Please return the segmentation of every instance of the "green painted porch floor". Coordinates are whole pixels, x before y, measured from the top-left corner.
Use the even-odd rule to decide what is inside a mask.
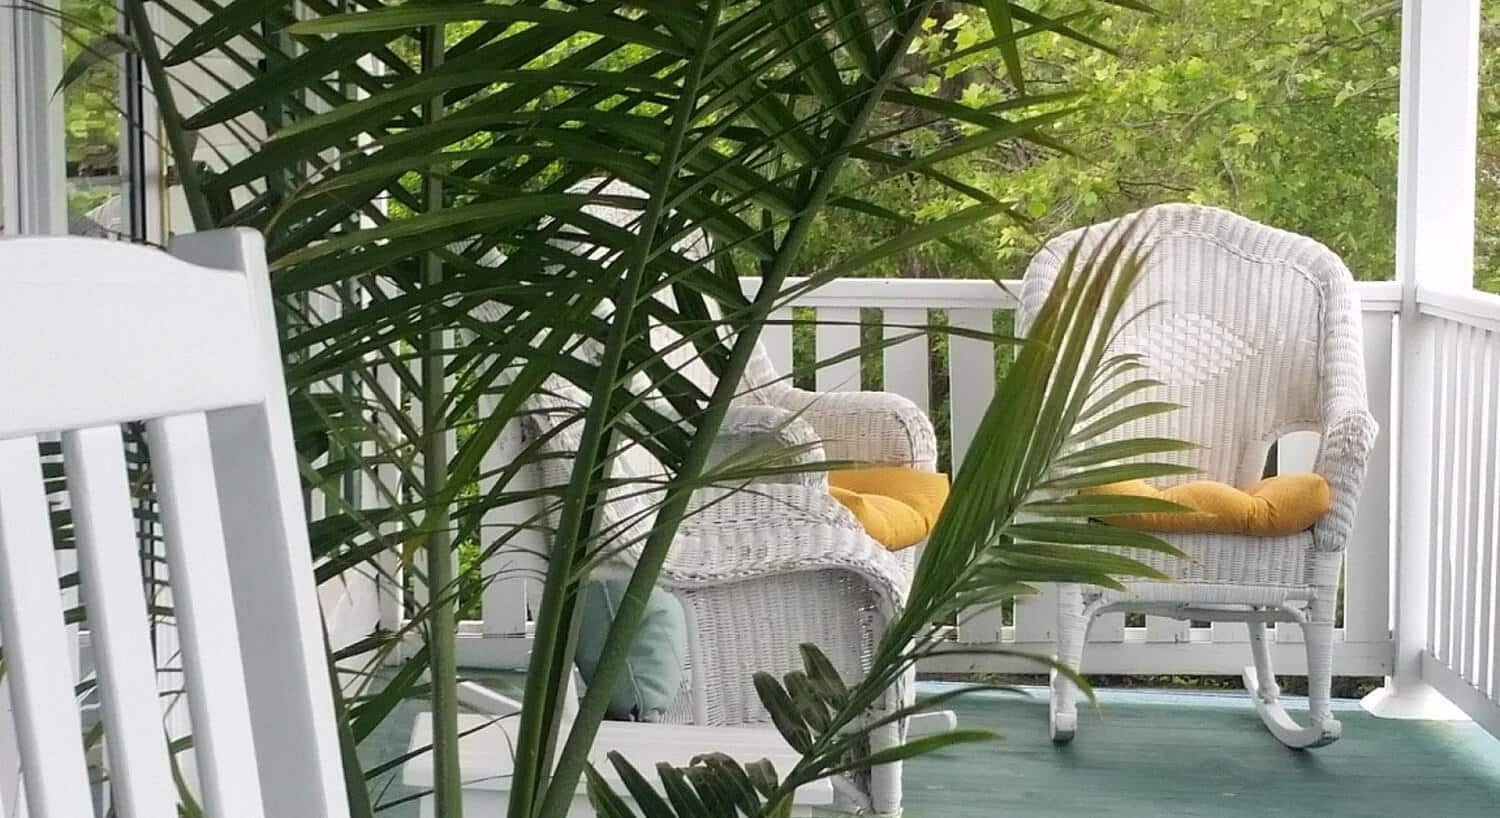
[[[997,730],[1003,737],[988,743],[953,748],[909,762],[904,776],[907,818],[999,818],[1006,816],[1157,818],[1165,816],[1318,816],[1434,817],[1500,815],[1500,743],[1473,724],[1381,720],[1367,715],[1352,700],[1335,703],[1344,728],[1341,741],[1316,751],[1296,752],[1283,748],[1263,729],[1248,698],[1242,695],[1104,690],[1097,707],[1081,708],[1079,734],[1071,745],[1056,748],[1048,739],[1045,690],[1029,687],[1030,699],[983,692],[958,701],[956,707],[961,727]],[[402,754],[418,704],[410,703],[365,743],[364,750],[384,760]],[[415,804],[407,803],[379,813],[392,818],[416,816]],[[397,783],[383,794],[387,802],[407,794]],[[1292,698],[1290,708],[1300,715],[1306,704]],[[942,685],[924,682],[921,689],[930,693]]]
[[[960,700],[956,708],[961,726],[999,731],[1004,737],[990,743],[946,750],[910,762],[905,773],[906,815],[912,818],[984,818],[1018,816],[1140,818],[1170,816],[1307,816],[1454,817],[1500,815],[1500,743],[1472,723],[1397,721],[1373,718],[1347,699],[1335,705],[1344,728],[1342,740],[1318,750],[1298,752],[1285,749],[1263,727],[1246,695],[1101,690],[1098,707],[1082,706],[1078,735],[1071,744],[1057,748],[1048,740],[1046,691],[1037,687],[1029,700],[986,693]],[[1289,708],[1300,717],[1306,701],[1291,698]]]

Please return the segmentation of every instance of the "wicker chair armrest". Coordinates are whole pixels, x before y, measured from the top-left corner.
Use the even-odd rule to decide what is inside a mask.
[[[884,392],[816,392],[798,389],[786,389],[776,396],[777,403],[808,422],[822,441],[824,451],[830,459],[904,465],[929,471],[936,468],[937,454],[936,436],[930,419],[915,403],[897,394]]]
[[[669,587],[697,587],[807,571],[842,570],[861,576],[892,612],[904,605],[912,574],[906,563],[867,535],[853,515],[824,490],[789,484],[756,484],[737,489],[708,488],[696,492],[692,509],[682,525],[662,573],[661,583]]]
[[[1328,416],[1314,468],[1329,484],[1332,494],[1332,504],[1329,510],[1314,527],[1314,549],[1321,551],[1338,551],[1345,548],[1353,526],[1359,498],[1369,459],[1378,435],[1378,425],[1371,414],[1362,406],[1351,404],[1336,409]]]
[[[755,483],[792,483],[827,493],[827,478],[825,470],[814,465],[825,461],[825,453],[818,436],[811,425],[791,411],[774,406],[745,404],[731,406],[724,419],[710,455],[711,468],[754,470],[756,463],[776,467],[776,474],[751,477]],[[809,467],[806,471],[795,468],[804,465]]]

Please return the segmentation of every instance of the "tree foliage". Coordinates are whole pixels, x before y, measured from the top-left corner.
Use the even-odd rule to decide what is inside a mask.
[[[111,177],[118,174],[121,136],[121,67],[119,61],[111,58],[113,41],[99,35],[112,31],[118,23],[118,12],[114,3],[107,0],[63,0],[57,21],[62,33],[64,65],[77,66],[82,75],[63,89],[65,153],[69,177]],[[85,214],[118,193],[118,185],[99,184],[71,186],[68,193],[70,213]]]
[[[1027,95],[1070,93],[1053,107],[1078,106],[1080,115],[1060,118],[1043,131],[1071,152],[1029,144],[1006,144],[947,163],[942,171],[1015,206],[1034,221],[1029,224],[995,222],[967,234],[961,252],[951,246],[870,269],[867,274],[1016,278],[1043,236],[1165,201],[1190,201],[1219,206],[1319,239],[1341,254],[1360,279],[1387,279],[1393,276],[1400,29],[1400,3],[1386,0],[1164,0],[1152,4],[1153,13],[1106,5],[1071,26],[1111,46],[1107,52],[1060,33],[1040,33],[1020,41],[1028,67]],[[993,36],[987,18],[970,5],[948,3],[945,20],[933,19],[912,56],[931,70],[913,78],[923,91],[972,106],[1002,107],[1016,94],[1003,63],[974,46]],[[933,180],[900,175],[883,183],[885,202],[935,218],[954,208],[959,200]],[[812,249],[812,268],[879,227],[862,218],[857,230],[831,221]],[[1060,5],[1046,1],[1035,6],[1058,13]],[[1481,224],[1494,227],[1500,211]]]
[[[1476,229],[1475,286],[1489,292],[1500,293],[1500,60],[1494,56],[1500,47],[1500,2],[1484,0],[1481,4],[1480,71],[1476,189]]]
[[[1076,93],[1055,106],[1078,105],[1087,113],[1055,122],[1049,134],[1073,153],[1008,143],[948,164],[946,173],[1009,202],[1034,220],[1030,225],[999,220],[969,234],[962,244],[930,247],[865,269],[870,276],[1015,277],[1041,237],[1067,227],[1107,219],[1159,201],[1186,200],[1221,206],[1317,238],[1341,254],[1359,279],[1382,280],[1394,275],[1394,232],[1401,3],[1390,0],[1160,0],[1147,13],[1123,3],[1070,19],[1069,26],[1112,47],[1107,52],[1050,31],[1021,38],[1021,56],[1028,66],[1027,94]],[[994,35],[980,3],[949,0],[939,4],[910,59],[904,83],[955,101],[1002,106],[1016,94],[1003,59],[979,46]],[[1500,82],[1500,62],[1487,57],[1500,46],[1500,3],[1484,2],[1483,9],[1475,286],[1500,292]],[[100,59],[65,94],[69,163],[82,168],[113,166],[120,129],[118,60]],[[802,266],[815,269],[845,255],[855,237],[894,233],[895,228],[872,216],[846,211],[815,229]],[[932,219],[953,211],[962,199],[939,181],[896,173],[878,186],[881,203]],[[66,0],[64,62],[74,64],[96,33],[111,29],[117,15],[114,0]],[[582,32],[538,60],[556,62],[591,40]],[[1078,5],[1050,0],[1026,5],[1042,13],[1072,15]],[[449,25],[450,46],[476,32],[479,22]],[[624,48],[599,65],[627,65],[640,54]],[[98,205],[102,192],[78,191],[76,210]],[[414,60],[414,42],[391,42],[391,51]],[[941,134],[911,133],[912,142],[939,140]],[[850,177],[848,187],[869,181]]]

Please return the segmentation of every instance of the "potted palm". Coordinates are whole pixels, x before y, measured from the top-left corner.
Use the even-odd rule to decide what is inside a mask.
[[[1052,143],[1038,130],[1068,111],[1056,95],[1026,95],[1018,40],[1048,32],[1087,40],[1070,22],[1003,1],[965,6],[988,15],[990,36],[973,46],[1002,64],[1016,95],[1001,106],[970,106],[924,89],[931,66],[912,59],[911,43],[952,4],[910,0],[832,0],[816,3],[506,2],[388,3],[124,0],[130,35],[111,34],[84,54],[136,53],[155,90],[165,140],[195,228],[247,224],[265,232],[283,317],[284,350],[306,480],[322,511],[313,527],[320,582],[352,581],[364,571],[407,591],[401,621],[330,651],[330,668],[343,672],[348,790],[359,814],[373,812],[366,776],[354,748],[407,696],[432,697],[438,814],[460,815],[455,638],[469,574],[458,554],[496,548],[475,538],[485,512],[517,498],[484,490],[486,454],[548,376],[559,373],[592,395],[572,476],[557,494],[557,542],[540,595],[510,815],[561,816],[580,779],[620,663],[605,657],[566,732],[555,700],[572,665],[569,625],[596,546],[588,521],[604,490],[614,434],[644,427],[671,471],[608,640],[628,644],[695,487],[702,483],[724,414],[768,315],[794,293],[1014,211],[1010,205],[944,173],[944,163],[1008,139]],[[735,786],[746,814],[785,814],[789,789],[814,778],[982,736],[964,731],[870,752],[858,713],[921,657],[943,648],[941,625],[961,606],[996,604],[1041,580],[1101,581],[1145,567],[1081,547],[1093,505],[1044,496],[1130,471],[1092,467],[1056,474],[1058,454],[1087,445],[1069,436],[1100,380],[1129,370],[1101,346],[1140,262],[1125,235],[1098,257],[1077,260],[1009,372],[916,573],[913,593],[864,680],[834,679],[813,645],[804,649],[815,700],[767,675],[756,682],[779,727],[805,737],[805,762],[782,775],[736,762],[701,766],[690,786]],[[667,424],[629,390],[629,369],[641,360],[646,314],[690,337],[721,387],[678,394],[680,425]],[[799,253],[815,224],[835,208],[900,226],[897,236],[796,280]],[[922,219],[862,197],[863,185],[909,174],[949,187],[955,203],[944,215]],[[601,174],[630,182],[644,198],[572,190],[579,181]],[[589,215],[591,204],[635,210],[631,230]],[[685,253],[681,239],[701,228],[713,238],[708,254]],[[590,777],[600,811],[621,815],[619,797]],[[1089,463],[1152,454],[1148,448],[1100,450]],[[671,811],[695,814],[670,796],[683,780],[664,770]],[[653,804],[642,776],[629,776],[637,805]],[[600,353],[581,366],[566,352],[584,342]],[[481,307],[512,317],[499,323],[475,320]],[[507,475],[527,466],[530,451],[502,467]],[[741,275],[760,280],[752,298],[739,288]],[[607,252],[570,253],[569,241]],[[1165,547],[1142,534],[1132,545]]]

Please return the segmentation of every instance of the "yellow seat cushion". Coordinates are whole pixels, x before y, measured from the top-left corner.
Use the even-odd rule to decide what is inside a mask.
[[[937,519],[949,494],[949,483],[946,475],[900,467],[872,467],[867,468],[832,471],[828,474],[831,495],[850,510],[871,537],[891,550],[899,550],[919,543],[926,539]]]
[[[1087,494],[1154,498],[1169,501],[1193,510],[1179,513],[1147,513],[1107,517],[1105,521],[1118,526],[1142,530],[1181,533],[1230,533],[1254,536],[1283,536],[1303,531],[1313,526],[1331,506],[1331,490],[1322,476],[1315,474],[1287,474],[1264,479],[1244,490],[1219,482],[1194,481],[1159,490],[1140,480],[1122,482],[1087,490]]]

